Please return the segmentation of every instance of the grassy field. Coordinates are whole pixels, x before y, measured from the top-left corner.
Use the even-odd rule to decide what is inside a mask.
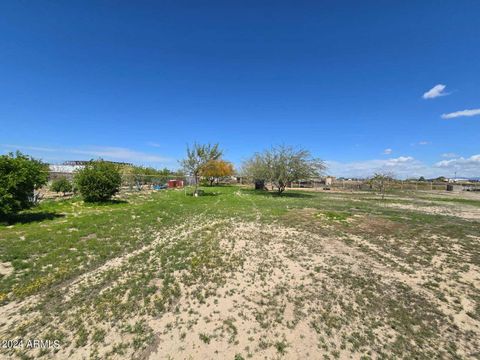
[[[24,347],[0,348],[0,358],[44,359],[189,359],[245,359],[249,358],[322,359],[376,358],[389,359],[478,358],[480,349],[480,197],[450,196],[425,192],[400,192],[389,195],[384,202],[372,193],[358,193],[290,191],[281,196],[238,187],[204,187],[205,195],[195,199],[181,191],[167,191],[126,195],[105,205],[86,205],[79,199],[46,202],[0,226],[0,340],[24,339]],[[60,340],[59,348],[30,349],[25,346],[27,339]]]

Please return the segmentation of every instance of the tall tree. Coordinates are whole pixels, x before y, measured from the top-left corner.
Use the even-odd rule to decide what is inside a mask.
[[[252,158],[245,162],[243,167],[244,173],[254,181],[262,180],[267,181],[273,184],[279,194],[284,191],[288,183],[295,181],[319,176],[326,167],[323,161],[317,158],[313,158],[308,150],[303,149],[295,150],[294,148],[286,146],[278,146],[265,151],[261,153],[256,153]]]
[[[194,195],[198,195],[198,186],[202,168],[210,161],[217,160],[221,157],[223,152],[219,148],[219,143],[213,145],[209,144],[200,144],[194,143],[192,147],[187,146],[187,157],[180,162],[185,172],[190,175],[194,177],[195,187]]]

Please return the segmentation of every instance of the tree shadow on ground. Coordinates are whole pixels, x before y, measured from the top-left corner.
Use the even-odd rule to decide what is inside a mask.
[[[215,187],[226,188],[238,187],[238,185],[234,184],[225,184],[219,183],[221,184],[217,184],[209,185],[211,184],[202,185],[202,187],[213,188]]]
[[[198,195],[198,197],[217,196],[221,195],[220,193],[212,192],[204,192]],[[187,193],[187,196],[194,196],[194,193]]]
[[[255,190],[251,189],[253,190],[242,190],[252,195],[255,195],[268,197],[289,198],[310,198],[315,196],[312,194],[302,192],[298,192],[286,191],[280,194],[276,191]]]
[[[65,215],[60,213],[50,212],[34,212],[32,213],[26,213],[14,214],[2,217],[0,217],[0,225],[6,225],[25,224],[47,220],[52,220],[58,218],[64,217]]]
[[[104,206],[117,205],[128,204],[128,201],[120,199],[111,199],[111,200],[92,202],[84,202],[84,205],[88,207],[89,206],[95,206],[93,207],[100,206]]]

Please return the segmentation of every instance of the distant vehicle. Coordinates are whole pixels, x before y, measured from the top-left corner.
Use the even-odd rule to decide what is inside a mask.
[[[154,185],[153,188],[155,190],[163,190],[168,188],[169,187],[165,184],[161,184],[163,185]]]

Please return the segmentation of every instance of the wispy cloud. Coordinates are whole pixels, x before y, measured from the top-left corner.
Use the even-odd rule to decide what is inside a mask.
[[[429,141],[421,141],[417,144],[419,145],[423,145],[421,146],[428,145],[431,143]]]
[[[399,178],[406,178],[423,176],[429,178],[441,176],[451,177],[456,172],[458,176],[465,177],[480,177],[480,154],[464,158],[456,156],[456,154],[446,153],[447,156],[455,155],[455,157],[439,161],[432,164],[428,164],[421,161],[410,156],[403,156],[387,159],[378,159],[350,162],[327,161],[328,173],[332,175],[337,176],[360,178],[365,178],[370,176],[377,172],[388,172],[392,173]]]
[[[164,162],[169,160],[168,158],[152,154],[137,151],[126,148],[118,147],[104,147],[96,146],[85,149],[68,149],[66,150],[74,154],[91,155],[98,157],[115,159],[127,161],[152,162]]]
[[[147,142],[148,147],[149,146],[158,148],[161,147],[161,144],[154,142]]]
[[[423,99],[432,99],[437,97],[449,95],[449,93],[444,92],[446,85],[440,84],[438,84],[423,94]]]
[[[388,148],[384,150],[383,153],[383,154],[388,155],[392,153],[394,151],[390,148]]]
[[[58,149],[47,147],[27,146],[18,145],[6,144],[0,144],[1,147],[6,148],[12,150],[20,150],[18,149],[24,150],[42,152],[54,152],[58,151]]]
[[[173,161],[173,159],[155,154],[153,154],[137,151],[128,148],[118,147],[90,146],[75,148],[63,148],[41,147],[6,144],[2,144],[1,147],[13,150],[19,149],[24,151],[28,151],[36,153],[48,153],[44,157],[47,161],[51,159],[53,160],[64,159],[73,155],[82,155],[83,159],[102,158],[106,160],[130,162],[143,164],[144,163],[168,163]]]
[[[455,112],[442,114],[441,117],[444,119],[451,119],[459,117],[469,117],[473,116],[480,115],[480,109],[465,109],[467,110],[457,111]]]
[[[460,156],[455,153],[451,152],[447,153],[443,153],[441,156],[444,158],[455,158]]]
[[[348,177],[368,177],[372,175],[376,172],[391,172],[401,178],[425,175],[425,165],[411,156],[399,156],[401,157],[386,159],[376,159],[354,162],[344,163],[333,161],[327,161],[328,171],[332,175]]]

